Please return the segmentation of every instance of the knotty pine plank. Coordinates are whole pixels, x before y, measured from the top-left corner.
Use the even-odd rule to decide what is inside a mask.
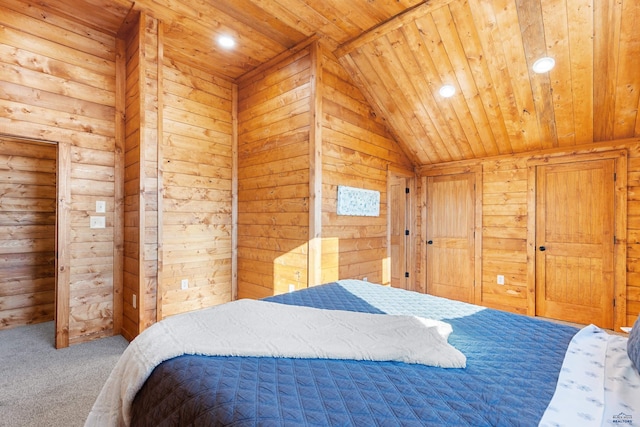
[[[497,0],[495,10],[496,22],[505,38],[500,41],[504,50],[505,61],[508,72],[508,77],[512,82],[512,97],[501,98],[514,100],[518,112],[517,122],[524,137],[525,149],[530,151],[543,148],[543,142],[537,124],[537,119],[531,86],[517,83],[525,80],[529,77],[522,38],[505,36],[514,32],[520,33],[520,23],[515,3],[510,0]]]
[[[440,8],[432,14],[435,23],[441,36],[445,49],[448,55],[466,104],[461,103],[456,110],[460,121],[475,157],[485,157],[489,155],[497,155],[499,151],[485,111],[487,104],[482,102],[475,79],[476,77],[483,78],[484,74],[476,75],[472,74],[470,60],[476,53],[469,54],[465,51],[468,45],[473,46],[478,44],[477,40],[463,42],[459,37],[469,31],[464,28],[460,30],[454,16],[452,8]],[[472,127],[469,123],[474,123]]]
[[[516,0],[516,6],[521,29],[524,55],[529,73],[530,86],[532,91],[534,111],[527,110],[531,113],[536,115],[542,148],[552,148],[558,146],[558,141],[551,83],[550,78],[550,73],[539,74],[532,71],[533,62],[547,54],[544,27],[541,4],[537,2],[531,2]]]
[[[450,141],[450,145],[457,146],[458,153],[451,152],[453,158],[459,159],[461,155],[466,158],[474,155],[471,153],[481,153],[485,151],[479,139],[478,131],[471,117],[464,90],[455,71],[454,65],[450,58],[456,55],[448,50],[460,48],[459,42],[456,46],[452,41],[443,40],[447,35],[446,28],[438,28],[444,24],[442,16],[436,21],[437,16],[433,13],[416,19],[415,23],[433,63],[438,65],[433,68],[432,81],[434,85],[432,89],[440,107],[448,121],[457,121],[459,127],[463,130],[465,137],[457,138],[453,145]],[[444,100],[439,94],[435,95],[435,90],[446,83],[453,84],[464,96],[455,96]]]
[[[554,121],[557,134],[558,146],[569,146],[577,144],[575,138],[576,134],[574,114],[571,59],[572,52],[570,44],[567,3],[563,1],[542,0],[541,4],[542,22],[544,29],[545,46],[540,46],[543,50],[538,57],[547,55],[555,59],[556,63],[554,69],[549,72],[552,90],[551,97],[553,103]],[[533,60],[538,59],[534,56]]]
[[[25,67],[38,70],[35,65],[20,59],[21,55],[26,56],[27,51],[30,55],[42,58],[39,62],[51,62],[51,66],[46,66],[39,70],[46,73],[50,70],[55,70],[55,75],[68,78],[74,78],[80,83],[94,85],[96,89],[100,88],[97,82],[103,81],[106,85],[113,86],[113,72],[114,60],[105,60],[83,52],[57,44],[46,39],[37,37],[25,32],[8,27],[3,29],[3,38],[4,44],[15,48],[14,61]]]
[[[594,122],[595,118],[594,111],[594,83],[596,76],[594,66],[595,62],[593,37],[595,29],[595,13],[593,0],[575,0],[567,3],[567,19],[569,31],[569,47],[571,51],[570,59],[571,63],[571,78],[573,83],[572,92],[575,122],[576,144],[582,144],[594,141]]]
[[[4,0],[2,6],[6,9],[2,12],[6,14],[10,10],[17,13],[12,20],[17,28],[25,28],[30,27],[30,31],[36,34],[40,33],[45,38],[99,56],[104,55],[105,59],[113,58],[115,54],[112,44],[113,36],[104,32],[91,27],[57,13],[53,13],[47,6],[33,3],[27,3],[21,0]],[[33,25],[33,20],[38,21],[38,25]],[[60,33],[56,28],[65,29]],[[96,49],[98,45],[103,49]]]
[[[495,91],[498,101],[498,105],[501,111],[507,133],[509,137],[509,142],[514,152],[522,152],[527,150],[525,138],[519,123],[520,112],[513,98],[513,83],[509,75],[506,54],[502,46],[502,42],[498,33],[498,21],[494,7],[492,3],[475,0],[469,0],[469,5],[482,48],[491,78],[491,86]]]
[[[593,90],[593,117],[594,121],[593,128],[593,140],[598,141],[605,141],[614,139],[614,128],[616,93],[616,77],[618,73],[620,38],[622,3],[596,2],[594,4],[594,32],[593,39],[594,71]]]
[[[493,87],[489,69],[478,31],[476,27],[471,9],[468,3],[458,2],[450,2],[449,7],[456,29],[460,29],[458,32],[471,75],[471,81],[473,81],[484,112],[485,117],[481,119],[488,128],[482,130],[481,137],[487,153],[502,154],[513,152],[496,93]],[[481,117],[483,113],[478,105],[478,113]]]
[[[615,108],[614,139],[619,139],[631,137],[638,135],[637,129],[639,128],[638,106],[640,101],[640,75],[637,71],[640,67],[640,45],[635,28],[640,19],[640,4],[632,1],[627,1],[622,4],[620,31],[619,52],[625,52],[620,55],[616,79],[617,81],[615,92]]]
[[[348,69],[352,78],[363,93],[364,97],[368,100],[369,104],[375,107],[377,111],[382,111],[385,117],[389,117],[387,106],[383,104],[376,98],[375,93],[377,92],[372,91],[360,72],[357,64],[350,54],[340,58],[340,63],[347,71]],[[413,162],[419,163],[429,159],[428,155],[421,145],[419,149],[409,149],[404,143],[402,146],[405,152]],[[389,132],[402,145],[402,139],[398,137],[398,133],[390,129]]]
[[[431,123],[438,138],[432,138],[432,141],[441,140],[438,145],[445,146],[444,141],[456,141],[449,145],[453,148],[448,150],[452,158],[460,158],[460,146],[468,154],[471,148],[465,144],[456,142],[466,140],[465,132],[468,132],[458,118],[452,102],[441,97],[437,91],[442,83],[442,76],[436,71],[437,67],[433,59],[434,51],[429,52],[423,47],[434,41],[422,41],[422,30],[417,22],[403,28],[389,33],[388,36],[394,48],[399,50],[399,57],[406,58],[402,60],[402,65],[406,71],[406,77],[399,78],[400,83],[404,80],[413,86],[406,89],[409,93],[422,94],[420,98],[413,101],[422,106],[421,115],[425,117],[427,123]],[[458,86],[457,82],[445,76],[446,83],[454,83]],[[471,134],[477,133],[474,128]],[[473,146],[477,145],[477,138]],[[437,34],[435,30],[431,35]],[[433,25],[432,21],[427,25]]]
[[[404,91],[398,85],[410,80],[413,76],[409,76],[405,79],[395,79],[395,71],[382,61],[371,62],[371,58],[376,58],[376,45],[366,45],[361,48],[363,55],[359,66],[364,74],[377,77],[377,83],[385,89],[377,93],[379,97],[385,95],[391,98],[382,101],[390,110],[399,112],[390,119],[394,126],[402,126],[401,130],[403,134],[411,135],[419,140],[425,139],[430,141],[432,145],[437,152],[439,161],[449,161],[461,159],[458,148],[454,143],[450,146],[445,144],[442,136],[431,125],[431,121],[421,121],[413,112],[413,104],[411,99],[399,94],[412,94],[410,90]],[[408,121],[405,127],[401,125],[404,120]],[[370,91],[376,91],[373,87]],[[372,72],[376,74],[367,74]]]

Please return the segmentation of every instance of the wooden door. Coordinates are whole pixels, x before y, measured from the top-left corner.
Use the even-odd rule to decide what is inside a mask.
[[[592,323],[605,328],[613,328],[614,266],[614,229],[615,224],[614,181],[615,161],[611,159],[537,166],[536,178],[536,315],[584,324]]]
[[[389,178],[389,200],[390,222],[390,256],[391,286],[404,289],[411,289],[410,280],[409,262],[408,258],[410,254],[409,247],[410,222],[409,217],[410,210],[408,200],[409,178],[392,174]]]
[[[426,233],[427,242],[426,249],[426,281],[427,293],[434,295],[467,302],[474,302],[475,240],[474,236],[475,216],[475,174],[471,173],[429,177],[426,181],[427,204]]]

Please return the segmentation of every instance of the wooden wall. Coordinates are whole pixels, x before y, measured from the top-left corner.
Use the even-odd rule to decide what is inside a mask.
[[[331,53],[321,50],[323,54],[322,97],[322,283],[345,278],[365,278],[374,283],[390,284],[390,266],[388,256],[387,230],[388,224],[387,185],[388,171],[390,167],[411,172],[413,167],[388,132],[381,119],[376,116],[369,104],[347,73]],[[379,217],[342,216],[336,215],[338,185],[342,185],[379,191],[381,202]]]
[[[105,34],[16,0],[7,0],[0,8],[1,39],[0,44],[0,134],[56,142],[68,156],[63,173],[69,195],[60,202],[70,211],[60,234],[69,240],[62,258],[65,273],[60,328],[61,346],[122,332],[129,339],[163,316],[228,301],[232,294],[233,152],[235,85],[163,56],[163,23],[149,16],[128,17],[121,35]],[[106,229],[89,229],[89,221],[98,200],[106,201]],[[189,280],[189,289],[176,291],[182,278]],[[166,307],[157,303],[158,296],[165,296]]]
[[[238,286],[240,297],[258,298],[308,286],[345,278],[363,278],[380,283],[389,283],[389,265],[387,239],[387,174],[390,166],[411,171],[412,166],[387,131],[336,59],[317,42],[311,41],[289,55],[243,77],[239,83],[239,127]],[[344,185],[381,191],[381,214],[377,217],[336,216],[337,185]]]
[[[482,304],[523,313],[527,311],[527,258],[526,253],[527,231],[527,173],[526,158],[515,158],[507,160],[483,162],[483,180],[482,193],[483,201],[482,256]],[[505,286],[496,285],[496,274],[505,275]]]
[[[159,21],[143,14],[139,22],[140,43],[139,48],[141,52],[139,56],[140,65],[139,74],[141,95],[140,100],[140,165],[139,210],[140,220],[138,226],[138,249],[140,254],[139,277],[138,289],[139,293],[139,331],[144,330],[157,320],[158,255],[159,199],[158,167],[159,121],[158,115],[159,103],[159,69],[161,65],[159,54]]]
[[[140,252],[138,247],[140,231],[140,200],[139,193],[141,176],[140,155],[141,148],[140,141],[140,95],[139,48],[140,36],[137,25],[127,36],[125,41],[126,87],[125,117],[124,192],[124,221],[123,282],[123,312],[122,335],[128,339],[135,337],[139,331],[138,286],[140,278]],[[134,306],[134,297],[136,301]]]
[[[163,117],[160,168],[162,186],[161,209],[161,264],[160,269],[161,317],[227,302],[232,299],[232,216],[233,204],[232,189],[233,167],[233,109],[235,88],[233,84],[165,56],[162,73],[163,99],[162,107]],[[181,289],[181,282],[188,279],[188,289]]]
[[[158,109],[158,21],[143,14],[137,18],[120,40],[126,46],[124,54],[126,67],[124,106],[125,111],[124,154],[124,219],[123,290],[123,335],[129,340],[156,321],[158,254]]]
[[[238,297],[258,298],[288,291],[291,284],[296,288],[307,287],[307,263],[309,224],[309,163],[310,95],[310,49],[306,48],[296,53],[247,76],[239,82],[238,93]]]
[[[114,160],[115,140],[115,36],[46,13],[33,4],[28,5],[16,0],[5,0],[0,7],[0,23],[2,30],[0,41],[0,134],[51,141],[63,145],[70,156],[69,176],[70,210],[68,261],[64,267],[68,270],[68,282],[61,283],[68,311],[60,313],[63,327],[58,331],[63,345],[113,334],[114,244],[114,228],[118,228],[120,219],[114,216],[116,177]],[[89,229],[89,216],[95,212],[95,203],[99,200],[106,201],[106,229]]]
[[[70,212],[69,335],[73,343],[113,333],[115,327],[130,339],[160,317],[230,300],[233,290],[233,109],[238,108],[238,265],[241,296],[259,297],[307,286],[310,221],[317,221],[316,233],[325,227],[322,260],[330,259],[323,280],[367,276],[373,281],[382,281],[386,254],[386,169],[391,164],[409,166],[382,126],[336,61],[316,45],[309,45],[282,57],[239,81],[238,100],[233,100],[234,85],[164,55],[162,23],[145,15],[130,27],[134,30],[118,35],[106,35],[53,16],[42,24],[39,9],[11,0],[3,7],[2,24],[6,26],[0,73],[3,109],[0,131],[25,137],[64,141],[70,152]],[[383,215],[361,224],[348,233],[354,218],[335,218],[335,193],[338,183],[381,190]],[[107,201],[107,229],[88,229],[97,199]],[[183,278],[189,281],[189,290],[178,289]]]
[[[230,301],[232,293],[232,205],[234,112],[233,84],[165,56],[165,51],[163,23],[142,13],[137,23],[123,37],[127,42],[126,116],[125,191],[125,228],[124,329],[128,338],[132,338],[156,321],[167,316]],[[187,282],[186,289],[181,288],[183,279]],[[135,295],[137,307],[132,306]]]
[[[163,23],[145,15],[133,25],[134,31],[115,36],[44,11],[20,0],[4,0],[0,6],[0,135],[49,141],[65,154],[63,175],[68,196],[59,201],[68,211],[69,221],[64,223],[65,252],[60,259],[65,272],[58,334],[63,346],[121,332],[130,338],[161,317],[231,300],[234,290],[234,216],[237,212],[237,243],[238,296],[257,298],[336,279],[367,277],[370,282],[388,283],[387,207],[387,179],[389,169],[411,171],[411,164],[344,69],[319,43],[311,40],[244,76],[235,84],[170,57],[179,47],[164,48]],[[483,166],[482,304],[524,313],[527,307],[521,291],[527,282],[526,155],[483,159],[470,163]],[[640,140],[599,144],[597,149],[626,147],[628,151],[627,314],[630,322],[640,308]],[[376,190],[381,192],[380,217],[340,217],[335,214],[338,184]],[[106,201],[106,229],[90,229],[89,222],[97,201]],[[507,285],[498,288],[493,282],[497,273],[506,275]],[[237,183],[238,205],[234,211],[234,187]],[[179,289],[182,279],[189,280],[189,289]],[[238,168],[234,171],[236,131]],[[3,258],[0,264],[16,266],[7,259]],[[0,309],[7,306],[6,299],[0,299]],[[321,278],[315,276],[320,263]]]
[[[55,290],[55,247],[56,189],[56,146],[52,144],[35,143],[0,137],[0,220],[0,302],[0,329],[53,320],[54,316]]]
[[[490,307],[521,313],[526,313],[529,308],[527,288],[528,277],[527,238],[528,213],[527,196],[528,189],[527,162],[534,155],[539,156],[546,152],[540,152],[533,154],[489,158],[473,162],[456,163],[448,164],[461,166],[481,165],[482,169],[483,184],[481,189],[483,222],[482,231],[482,300],[475,302]],[[632,325],[640,311],[640,140],[635,139],[594,144],[569,151],[558,149],[547,152],[549,156],[570,155],[623,148],[628,150],[627,171],[627,234],[626,238],[627,250],[626,311],[627,315],[626,324]],[[505,276],[505,285],[496,285],[496,277],[499,273]],[[424,281],[424,260],[420,258],[421,270],[420,281]],[[618,241],[625,242],[625,236],[617,236]],[[424,289],[424,283],[419,283],[418,286]],[[429,167],[422,170],[434,169]]]

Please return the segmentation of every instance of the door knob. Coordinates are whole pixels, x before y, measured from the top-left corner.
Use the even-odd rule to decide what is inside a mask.
[[[546,249],[546,247],[544,246],[540,246],[539,249],[541,251],[545,251]]]

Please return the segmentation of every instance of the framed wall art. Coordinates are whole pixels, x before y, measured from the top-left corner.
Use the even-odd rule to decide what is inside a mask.
[[[337,207],[337,215],[362,216],[379,216],[380,212],[380,191],[357,188],[346,186],[338,186]]]

